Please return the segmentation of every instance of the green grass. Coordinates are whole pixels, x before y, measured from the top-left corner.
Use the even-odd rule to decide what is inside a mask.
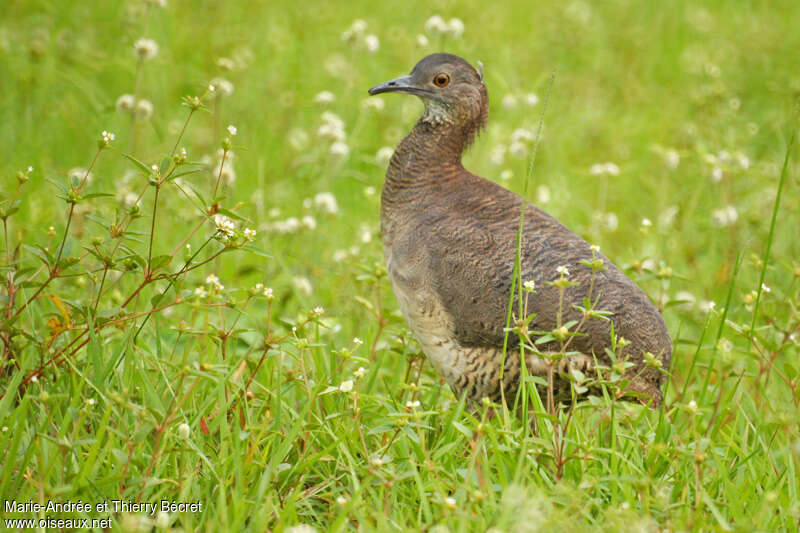
[[[385,4],[359,1],[345,4],[169,2],[165,10],[131,2],[10,1],[0,20],[0,174],[2,181],[0,426],[2,518],[111,518],[113,531],[168,526],[185,530],[280,530],[303,523],[318,529],[500,531],[555,530],[796,530],[800,524],[800,259],[800,166],[794,137],[798,124],[800,9],[794,1],[756,2],[512,2],[490,9],[485,2]],[[571,414],[543,412],[530,384],[529,422],[507,412],[492,418],[470,414],[428,364],[399,314],[384,271],[378,230],[379,194],[385,168],[375,153],[398,143],[422,108],[411,97],[385,96],[382,110],[366,105],[368,87],[407,71],[424,55],[442,49],[483,63],[491,101],[490,127],[465,157],[466,167],[527,196],[593,243],[629,273],[662,309],[676,347],[664,407],[656,411],[615,400],[613,394],[580,403]],[[203,510],[158,517],[126,512],[6,513],[5,500],[40,502],[202,502]],[[552,72],[556,72],[532,178],[524,185],[532,140],[508,149],[519,127],[535,134]],[[416,42],[434,13],[464,20],[461,38],[428,35],[427,47]],[[348,156],[331,154],[332,139],[317,136],[326,110],[342,119]],[[381,41],[374,54],[339,37],[359,17]],[[134,120],[114,104],[126,92],[153,102],[153,117]],[[233,144],[235,181],[220,180],[215,170],[226,138]],[[138,64],[132,44],[143,36],[158,42],[158,56]],[[209,217],[220,209],[238,222],[232,240],[226,240]],[[207,92],[212,79],[223,76],[236,87],[231,97]],[[331,214],[313,198],[324,191],[334,194],[339,209]],[[616,163],[618,175],[593,175],[592,164]],[[91,166],[91,180],[67,178],[71,168]],[[184,146],[190,163],[161,162]],[[180,105],[186,95],[202,97],[202,110]],[[102,130],[115,132],[115,140],[98,151]],[[335,95],[332,104],[314,102],[324,89]],[[272,300],[253,289],[258,282],[273,290]],[[534,107],[522,101],[531,92],[541,99]],[[258,230],[253,242],[246,242],[245,227]]]

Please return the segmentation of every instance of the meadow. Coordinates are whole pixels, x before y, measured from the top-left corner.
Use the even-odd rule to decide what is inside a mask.
[[[113,531],[408,531],[791,531],[800,528],[800,194],[800,149],[792,142],[798,128],[800,7],[795,1],[523,2],[333,3],[126,0],[121,2],[9,0],[0,19],[0,222],[0,350],[0,494],[2,519],[109,519]],[[418,99],[394,95],[367,97],[368,87],[409,71],[420,58],[444,50],[483,64],[491,102],[489,126],[464,158],[465,167],[527,197],[599,248],[645,290],[664,315],[675,346],[664,403],[658,410],[620,401],[612,391],[578,401],[571,410],[546,410],[531,378],[525,388],[525,415],[496,405],[497,416],[468,410],[430,366],[399,313],[384,268],[379,229],[380,192],[389,155],[423,110]],[[203,509],[68,509],[10,512],[10,503],[201,502]],[[540,120],[544,121],[532,173],[528,172]]]

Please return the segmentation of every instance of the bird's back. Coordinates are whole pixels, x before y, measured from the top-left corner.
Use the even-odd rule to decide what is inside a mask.
[[[411,201],[402,201],[384,193],[382,220],[388,269],[406,317],[426,350],[449,351],[481,348],[493,350],[503,346],[516,252],[516,241],[523,198],[496,184],[470,173],[459,166],[448,169],[439,168],[428,171],[438,175],[429,180],[419,179]],[[645,368],[643,352],[655,354],[668,369],[671,356],[671,343],[663,319],[644,293],[608,259],[591,249],[589,244],[551,216],[527,202],[521,249],[522,281],[534,281],[536,292],[526,296],[526,313],[537,315],[529,325],[531,331],[551,331],[560,324],[581,320],[584,314],[573,306],[584,306],[584,298],[590,298],[596,309],[607,312],[610,321],[598,317],[586,319],[568,349],[595,356],[604,363],[610,362],[605,350],[612,346],[610,324],[614,323],[614,333],[630,342],[619,354],[634,362],[638,383],[634,383],[633,390],[659,398],[664,374],[655,368]],[[566,267],[573,285],[565,289],[561,304],[558,289],[550,284],[560,277],[558,267]],[[441,368],[445,365],[458,365],[458,358],[439,355],[437,368],[445,375],[457,374],[460,370]],[[583,263],[594,258],[603,260],[604,270],[593,271]],[[517,346],[518,336],[510,335],[508,341],[511,347]],[[538,346],[542,350],[558,350],[557,344]],[[516,317],[519,302],[515,297],[512,308]]]

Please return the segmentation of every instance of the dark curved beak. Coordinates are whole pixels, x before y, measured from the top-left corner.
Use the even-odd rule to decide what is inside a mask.
[[[369,89],[369,95],[375,95],[387,92],[411,92],[414,88],[411,76],[407,75],[379,84]]]
[[[417,87],[410,74],[379,84],[369,89],[369,95],[375,95],[390,92],[396,92],[400,93],[413,94],[418,96],[433,97],[438,99],[438,95],[429,90]]]

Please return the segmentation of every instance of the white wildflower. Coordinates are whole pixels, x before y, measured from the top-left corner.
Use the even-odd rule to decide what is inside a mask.
[[[75,167],[68,170],[67,175],[70,180],[74,182],[76,181],[79,183],[85,179],[86,183],[90,183],[93,178],[93,174],[87,171],[87,169],[82,167]]]
[[[702,301],[699,306],[701,310],[702,311],[706,313],[710,312],[714,309],[716,308],[716,303],[713,301]]]
[[[680,161],[680,154],[676,150],[672,149],[667,149],[664,154],[664,158],[666,162],[668,168],[673,169],[678,168]]]
[[[321,192],[314,195],[313,203],[316,208],[325,213],[332,214],[336,214],[339,208],[335,196],[329,192]]]
[[[504,169],[500,174],[500,180],[503,181],[509,181],[513,176],[513,171],[509,169]]]
[[[137,119],[143,120],[147,120],[152,117],[154,110],[154,106],[148,99],[142,99],[137,101],[135,106],[134,113]]]
[[[381,111],[385,108],[385,100],[379,97],[372,96],[364,99],[361,104],[362,109],[366,110]]]
[[[590,249],[593,254],[598,254],[600,251],[600,249],[599,245],[593,244],[591,246],[590,244]]]
[[[317,318],[323,315],[324,313],[324,308],[320,306],[316,306],[318,307],[313,308],[310,314],[312,317]]]
[[[293,278],[293,283],[296,289],[301,293],[307,296],[311,294],[313,289],[311,283],[308,279],[304,277],[297,276]]]
[[[221,77],[217,77],[211,80],[211,85],[215,87],[215,92],[219,95],[225,97],[229,97],[233,95],[235,89],[233,83],[226,79]]]
[[[372,238],[372,233],[369,227],[365,224],[360,227],[359,232],[359,240],[365,244],[371,242]]]
[[[751,163],[749,157],[742,153],[741,152],[737,152],[736,157],[738,163],[740,167],[744,170],[750,169],[749,168]]]
[[[448,508],[452,510],[456,509],[457,504],[457,500],[455,498],[451,497],[445,497],[444,499],[444,503]]]
[[[141,38],[134,43],[134,54],[141,60],[149,60],[153,58],[157,55],[159,48],[156,42],[151,39]]]
[[[526,105],[530,107],[534,107],[538,104],[540,100],[538,96],[534,93],[529,93],[523,96],[523,100]]]
[[[526,145],[522,142],[517,141],[510,144],[508,150],[509,154],[518,159],[525,159],[528,155],[528,149]]]
[[[505,161],[505,156],[507,149],[505,144],[500,143],[495,146],[492,150],[490,154],[490,160],[494,165],[499,166],[503,165]]]
[[[644,227],[648,227],[652,226],[652,222],[651,220],[647,218],[643,218],[641,221],[641,226]]]
[[[230,159],[226,158],[223,164],[221,161],[213,170],[213,175],[216,177],[220,177],[223,183],[230,186],[235,182],[236,178],[236,173],[232,162]]]
[[[335,156],[342,158],[346,158],[349,154],[350,148],[346,143],[339,141],[332,143],[330,149],[330,153]]]
[[[425,32],[431,35],[440,35],[446,33],[449,29],[448,25],[445,21],[440,15],[436,14],[431,17],[425,22],[424,26]]]
[[[366,372],[366,370],[364,367],[360,367],[354,372],[354,376],[357,378],[363,378]]]
[[[610,212],[605,214],[605,217],[604,221],[607,228],[612,231],[616,230],[618,227],[618,216],[614,213]]]
[[[429,41],[427,37],[423,34],[419,34],[416,38],[417,45],[420,47],[426,47],[429,45]]]
[[[305,215],[307,216],[303,216],[301,220],[301,224],[306,228],[310,230],[312,230],[316,229],[317,225],[316,219],[309,215]]]
[[[254,229],[250,228],[246,228],[243,230],[243,234],[246,239],[252,241],[255,237],[257,233],[258,232]]]
[[[215,290],[220,291],[224,290],[224,286],[220,282],[219,278],[214,274],[209,274],[205,280],[207,285],[211,285]]]
[[[231,59],[227,57],[221,57],[217,59],[217,64],[221,69],[226,71],[230,71],[235,70],[236,66],[235,62]]]
[[[314,102],[320,104],[325,105],[333,103],[335,100],[335,96],[332,92],[328,91],[322,91],[317,94],[314,99]]]
[[[772,289],[769,287],[764,283],[762,283],[761,286],[762,291],[767,293],[771,292]]]
[[[189,425],[185,423],[183,423],[179,425],[178,429],[178,433],[179,437],[183,440],[187,440],[190,436],[190,434],[191,430]]]
[[[518,102],[517,97],[513,95],[509,94],[504,96],[502,100],[502,106],[507,109],[512,109],[516,107]]]
[[[202,286],[198,286],[194,291],[194,295],[202,299],[206,298],[208,294],[206,289]]]
[[[533,280],[528,280],[523,283],[523,289],[529,292],[534,292],[535,290],[535,281]]]
[[[526,128],[516,128],[510,136],[510,140],[512,143],[517,142],[532,143],[535,139],[535,134],[530,130]]]
[[[715,225],[719,227],[725,227],[734,224],[738,219],[738,213],[734,205],[729,205],[722,208],[714,210],[712,213],[712,219]]]
[[[679,207],[675,205],[671,205],[664,209],[659,215],[659,224],[666,227],[671,226],[674,222],[676,217],[679,212]]]
[[[236,226],[235,222],[227,216],[217,213],[219,214],[214,215],[214,222],[218,230],[228,237],[232,237]]]
[[[421,405],[420,401],[416,400],[412,401],[407,401],[406,403],[406,407],[411,409],[415,409],[419,407]]]
[[[351,380],[347,380],[342,382],[339,386],[339,390],[342,392],[347,393],[352,391],[354,387],[354,382]]]
[[[130,94],[123,94],[117,98],[115,105],[117,110],[121,112],[132,112],[136,102],[134,95]]]
[[[379,48],[380,44],[379,38],[373,34],[369,34],[364,39],[364,43],[366,48],[368,52],[373,53],[377,52]]]
[[[557,273],[562,277],[568,277],[570,273],[568,267],[564,265],[561,265],[556,268]]]
[[[317,130],[317,136],[321,138],[338,142],[343,142],[346,138],[346,134],[343,129],[332,124],[324,123]]]
[[[536,199],[538,203],[542,204],[546,204],[550,202],[551,198],[551,192],[548,186],[544,185],[539,185],[536,190]]]
[[[290,217],[284,221],[277,221],[272,225],[273,229],[279,233],[288,234],[292,233],[296,233],[301,227],[300,220],[295,217]]]
[[[348,29],[341,34],[342,40],[347,41],[354,42],[363,36],[363,34],[366,30],[367,26],[367,22],[361,19],[355,19],[352,23]]]
[[[722,180],[724,176],[723,170],[719,167],[714,167],[712,170],[711,174],[711,178],[714,183],[719,183],[717,182],[723,181]]]
[[[154,521],[154,525],[159,529],[165,529],[169,527],[170,521],[170,517],[168,512],[164,511],[159,511],[156,516]]]
[[[300,128],[292,128],[288,134],[288,141],[290,146],[297,151],[301,151],[305,149],[308,145],[309,140],[309,136],[307,132]]]
[[[447,32],[451,37],[456,38],[460,38],[463,33],[465,28],[464,24],[462,20],[457,18],[451,18],[447,25]]]
[[[619,167],[615,163],[609,162],[603,163],[598,163],[591,166],[589,172],[593,175],[611,175],[615,176],[619,175]]]
[[[695,400],[691,400],[687,405],[687,409],[693,414],[697,412],[698,408],[698,406]]]

